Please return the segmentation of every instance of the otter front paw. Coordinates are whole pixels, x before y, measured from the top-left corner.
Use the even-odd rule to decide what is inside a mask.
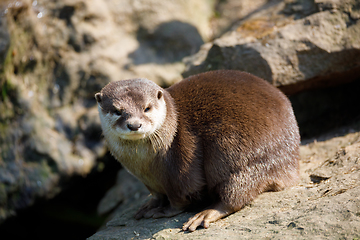
[[[203,226],[204,228],[208,228],[211,222],[213,222],[230,214],[228,211],[221,210],[217,209],[207,209],[197,214],[193,217],[188,219],[188,221],[183,225],[182,230],[185,231],[187,230],[191,232],[195,231],[199,226]]]
[[[184,211],[183,209],[179,209],[175,208],[170,205],[164,207],[160,207],[152,209],[146,213],[144,217],[147,218],[151,218],[149,217],[155,218],[172,217],[179,214]]]
[[[184,211],[183,209],[176,208],[172,207],[169,203],[165,205],[164,204],[160,199],[153,198],[142,206],[135,215],[135,219],[139,219],[143,217],[146,218],[154,218],[171,217],[176,215]]]
[[[146,214],[158,208],[159,208],[162,206],[163,202],[162,200],[154,197],[140,207],[140,208],[136,213],[134,217],[138,220],[144,217],[144,218],[148,218],[150,217],[146,217],[150,214]]]

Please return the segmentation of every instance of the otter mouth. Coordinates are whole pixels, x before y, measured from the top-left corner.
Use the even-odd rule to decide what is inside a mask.
[[[138,140],[142,139],[146,137],[146,134],[144,133],[129,133],[125,134],[121,134],[120,137],[121,138],[125,140]]]

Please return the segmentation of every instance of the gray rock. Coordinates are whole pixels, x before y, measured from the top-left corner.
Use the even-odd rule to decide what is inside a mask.
[[[224,1],[216,1],[215,8],[214,16],[211,20],[210,23],[212,27],[212,34],[211,39],[215,39],[219,37],[230,29],[240,21],[238,20],[245,18],[260,9],[266,8],[271,5],[272,5],[274,1],[258,0],[244,0],[240,1],[236,0],[228,0]]]
[[[118,173],[117,180],[116,184],[109,190],[100,202],[98,206],[98,213],[102,215],[103,214],[108,213],[118,208],[116,212],[126,209],[135,202],[139,202],[139,199],[145,197],[149,195],[149,191],[145,187],[145,186],[132,175],[124,169],[121,169]]]
[[[3,70],[4,65],[3,62],[5,61],[7,53],[8,53],[8,49],[10,45],[10,37],[7,28],[7,22],[5,17],[1,15],[0,16],[0,72],[4,71]],[[1,10],[1,5],[0,7],[0,12]]]
[[[251,15],[239,23],[230,31],[206,46],[194,56],[185,59],[186,69],[183,75],[187,76],[214,69],[234,69],[246,71],[265,79],[281,89],[288,94],[292,94],[315,87],[341,84],[352,81],[360,76],[360,68],[358,63],[360,59],[360,23],[358,17],[357,1],[353,0],[346,1],[317,1],[315,6],[312,1],[290,1],[280,2]],[[328,5],[324,3],[330,3],[329,7],[318,7]]]

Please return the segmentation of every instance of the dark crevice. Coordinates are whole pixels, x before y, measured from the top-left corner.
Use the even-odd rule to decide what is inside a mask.
[[[301,135],[303,140],[306,139],[315,138],[333,130],[341,128],[345,126],[356,126],[360,124],[360,78],[355,81],[341,85],[310,90],[305,92],[299,93],[290,97],[299,126]]]
[[[65,20],[67,25],[71,25],[71,18],[73,15],[75,11],[75,8],[72,6],[65,6],[60,10],[59,14],[59,18]]]
[[[117,173],[122,166],[108,154],[104,158],[97,161],[101,164],[105,164],[105,168],[101,172],[96,168],[86,177],[77,176],[67,180],[64,188],[60,194],[50,200],[42,198],[36,200],[36,204],[30,207],[17,211],[17,216],[8,219],[0,225],[0,230],[2,239],[28,239],[29,237],[40,240],[45,239],[59,240],[66,239],[70,240],[85,239],[95,233],[105,222],[108,216],[99,216],[96,211],[98,204],[107,191],[115,184]],[[21,225],[21,231],[18,230]]]
[[[291,96],[297,94],[308,91],[308,90],[312,91],[317,89],[321,89],[331,87],[335,87],[344,84],[350,83],[360,78],[360,66],[353,66],[355,67],[347,71],[337,72],[333,72],[329,74],[322,76],[318,76],[302,81],[300,81],[294,84],[285,85],[283,86],[279,86],[279,89],[287,95]]]

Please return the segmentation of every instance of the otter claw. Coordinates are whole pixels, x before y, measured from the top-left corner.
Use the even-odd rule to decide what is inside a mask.
[[[208,228],[210,223],[210,221],[205,219],[205,216],[201,214],[198,214],[196,215],[188,220],[189,221],[185,223],[182,228],[183,231],[187,231],[187,230],[191,232],[195,231],[198,228],[196,227],[203,226],[204,228]]]
[[[199,226],[203,226],[204,228],[208,228],[211,222],[213,222],[219,219],[228,215],[229,215],[229,212],[224,211],[216,209],[207,209],[197,214],[193,217],[188,219],[188,221],[183,225],[182,229],[183,231],[187,231],[187,230],[191,232],[195,231]]]

